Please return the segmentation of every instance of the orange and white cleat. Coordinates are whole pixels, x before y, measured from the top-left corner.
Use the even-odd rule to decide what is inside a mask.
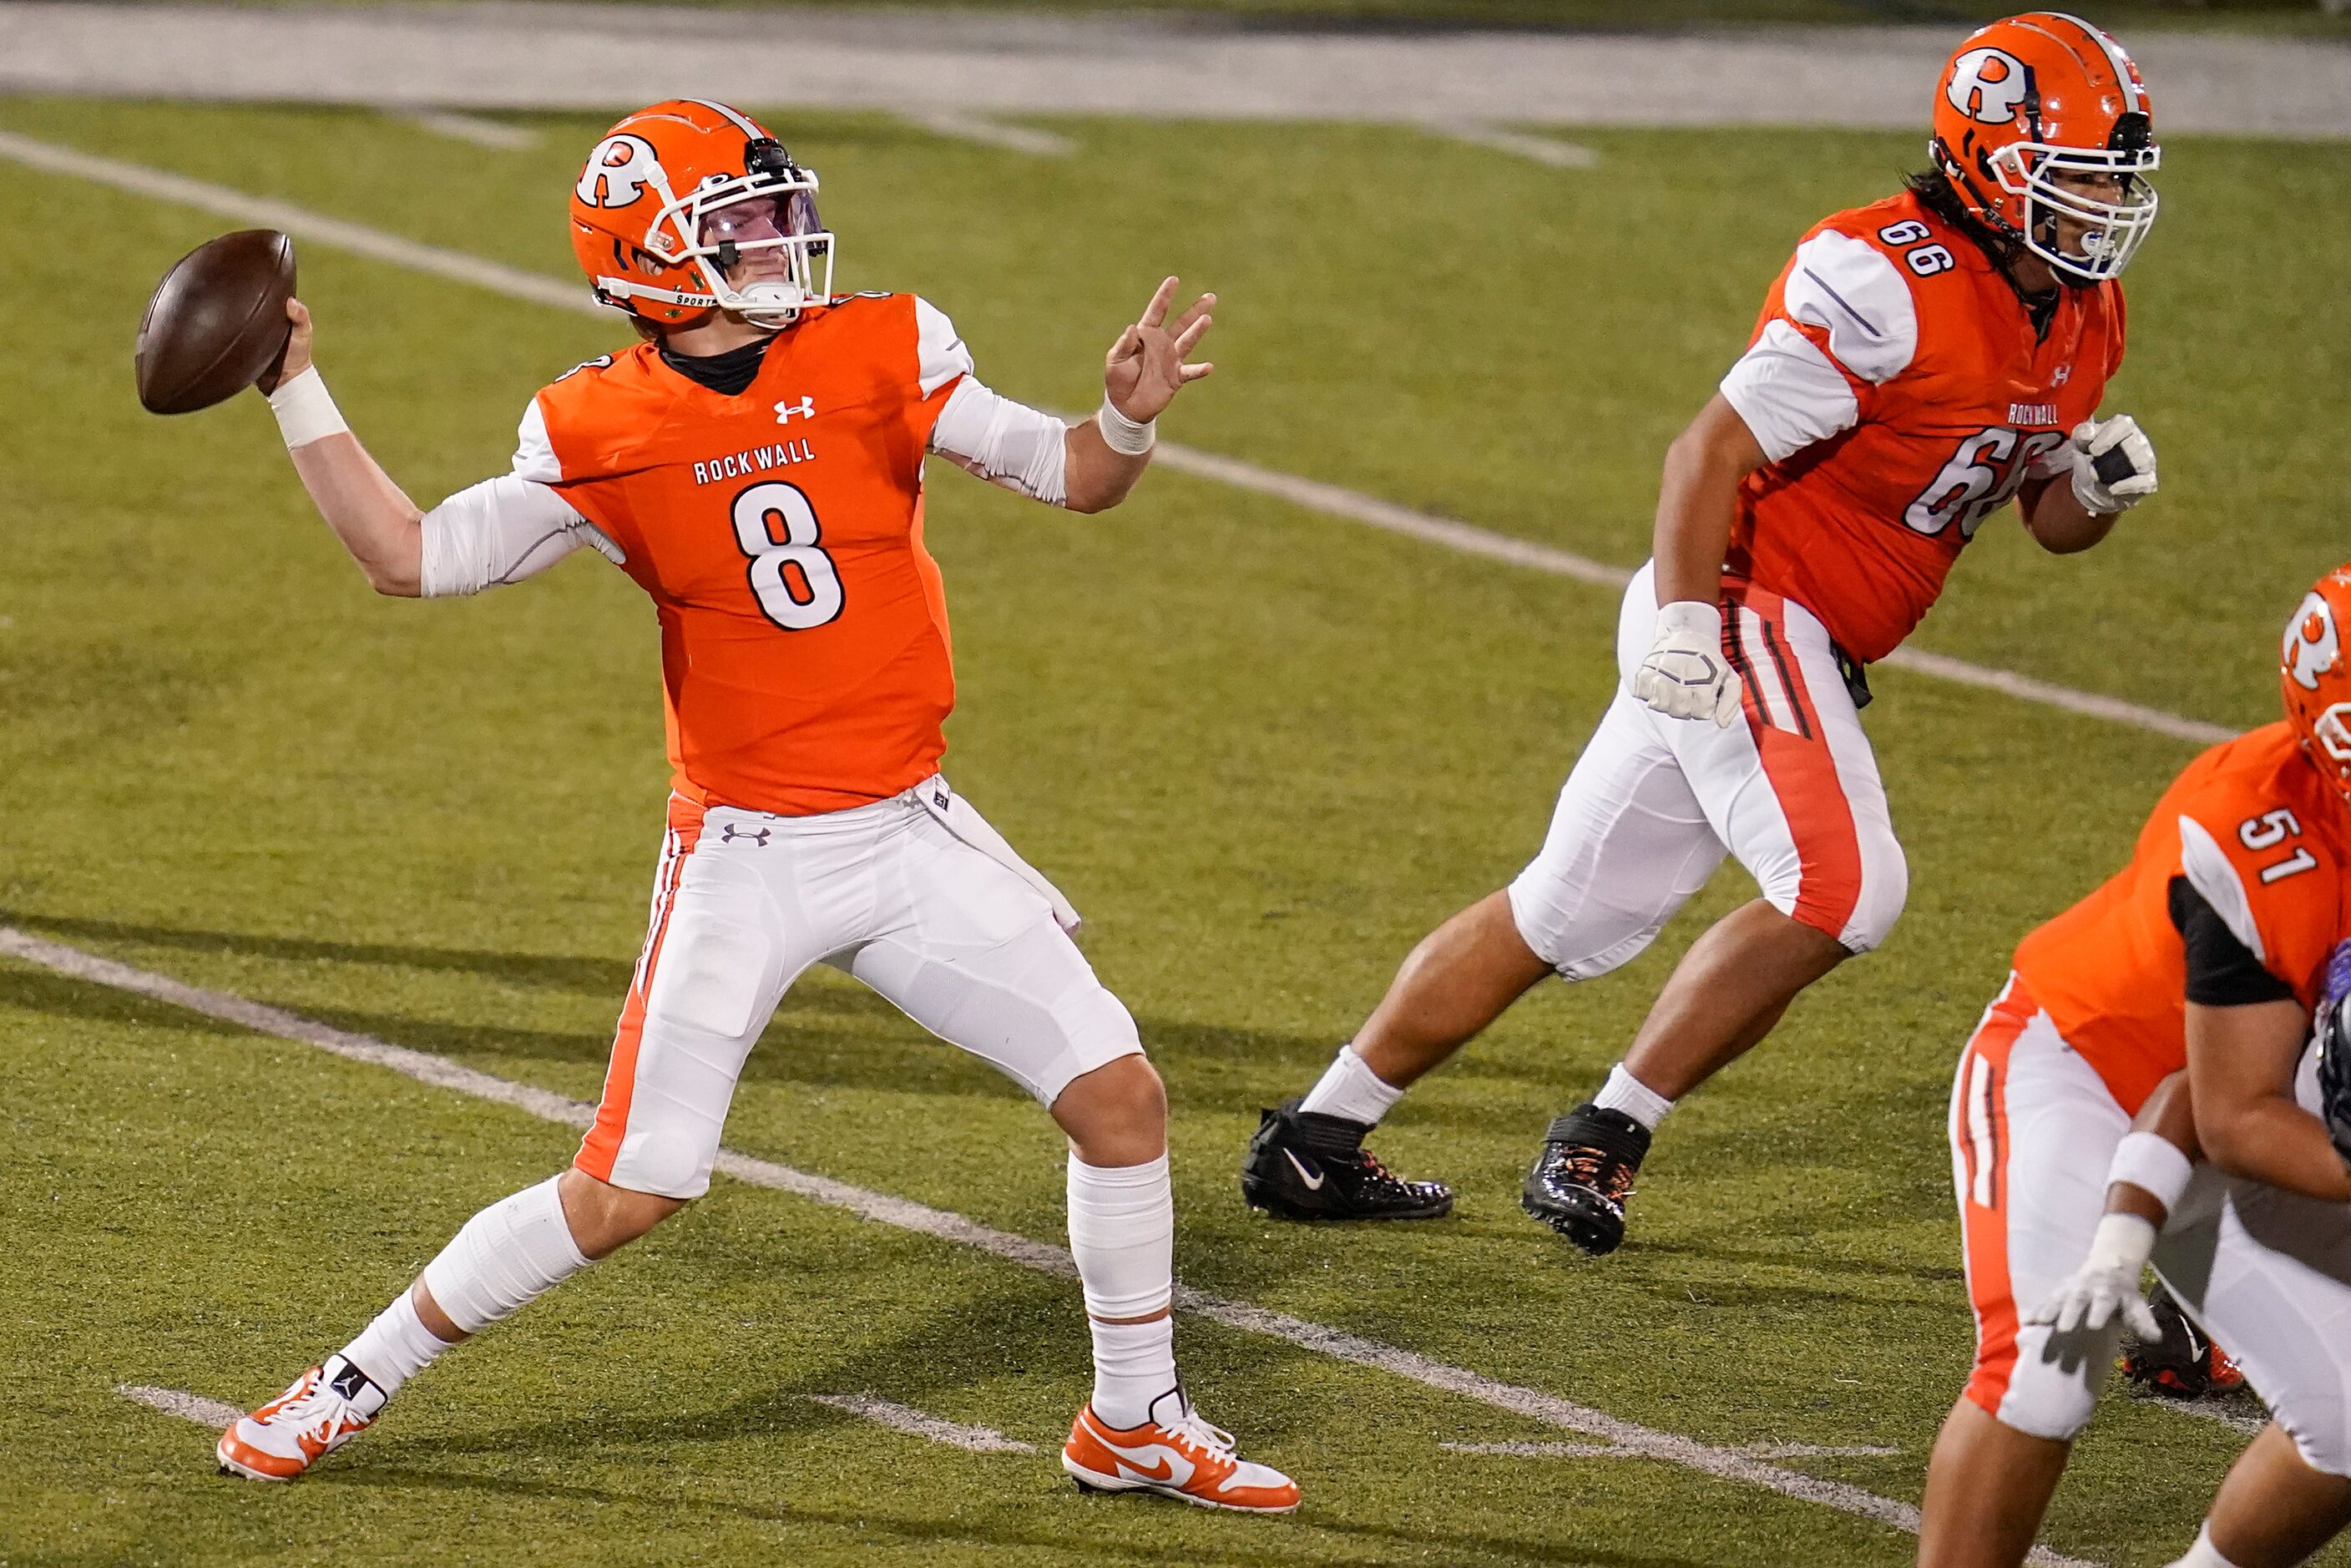
[[[360,1369],[339,1354],[308,1371],[276,1399],[231,1424],[217,1440],[216,1456],[221,1472],[256,1480],[285,1482],[300,1478],[314,1462],[370,1427],[388,1397]]]
[[[1299,1507],[1300,1490],[1289,1477],[1269,1467],[1236,1458],[1233,1436],[1198,1417],[1180,1387],[1160,1397],[1176,1401],[1179,1410],[1172,1423],[1153,1420],[1123,1431],[1106,1426],[1089,1404],[1077,1416],[1062,1455],[1062,1466],[1083,1491],[1150,1491],[1197,1506],[1264,1513],[1290,1513]]]

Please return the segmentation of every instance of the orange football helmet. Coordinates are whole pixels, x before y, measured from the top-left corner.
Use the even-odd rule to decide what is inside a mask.
[[[2135,65],[2113,37],[2071,15],[2035,11],[1992,23],[1967,37],[1946,65],[1935,105],[1929,152],[1970,214],[2052,266],[2067,281],[2090,284],[2119,274],[2155,221],[2158,198],[2146,176],[2159,165],[2150,99]],[[2066,219],[2084,225],[2077,254],[2062,247],[2058,225]],[[2102,180],[2113,189],[2109,200],[2084,190],[2081,182]]]
[[[2351,665],[2347,667],[2340,628],[2351,621],[2351,562],[2323,577],[2307,594],[2284,630],[2281,660],[2282,686],[2287,717],[2310,759],[2351,803]]]
[[[816,175],[797,163],[766,128],[729,107],[705,99],[676,99],[641,110],[614,124],[590,153],[572,193],[569,210],[575,253],[600,301],[656,324],[687,323],[718,308],[739,314],[756,325],[778,330],[829,298],[834,236],[821,227],[815,206]]]

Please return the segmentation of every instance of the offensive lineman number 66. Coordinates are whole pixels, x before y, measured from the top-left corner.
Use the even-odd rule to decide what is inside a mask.
[[[785,631],[809,630],[827,623],[841,614],[844,591],[833,562],[820,545],[820,525],[808,497],[796,486],[780,481],[768,481],[747,487],[735,497],[730,509],[737,546],[749,559],[747,580],[764,617]]]

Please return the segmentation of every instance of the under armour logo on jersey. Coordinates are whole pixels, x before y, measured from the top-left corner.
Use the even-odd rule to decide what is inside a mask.
[[[778,424],[787,423],[793,417],[812,419],[815,412],[811,396],[804,395],[796,403],[789,402],[778,402],[774,406]]]
[[[2051,378],[2052,385],[2065,385],[2070,380],[2071,365],[2059,365],[2053,371]]]
[[[761,828],[755,830],[745,829],[736,824],[724,824],[722,834],[722,842],[730,843],[741,840],[749,841],[759,847],[764,847],[770,836],[771,830]]]
[[[1944,93],[1954,108],[1982,123],[2000,125],[2012,123],[2018,109],[2033,92],[2030,68],[2015,57],[1997,48],[1980,47],[1963,54],[1954,63]]]
[[[588,205],[605,208],[626,207],[638,200],[648,184],[666,184],[666,180],[652,143],[633,135],[619,134],[608,138],[593,151],[574,190],[577,198]]]
[[[2285,632],[2282,657],[2288,676],[2305,690],[2317,690],[2320,677],[2335,667],[2339,655],[2339,637],[2331,605],[2324,596],[2314,591],[2308,594]]]

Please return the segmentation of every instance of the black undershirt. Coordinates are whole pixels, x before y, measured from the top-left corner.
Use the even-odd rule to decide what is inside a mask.
[[[2168,886],[2170,920],[2182,936],[2187,957],[2186,999],[2208,1007],[2234,1007],[2295,999],[2293,988],[2269,972],[2184,874],[2175,875]]]
[[[765,335],[755,341],[714,356],[687,356],[674,352],[664,338],[656,346],[663,361],[680,374],[704,387],[726,396],[740,395],[756,379],[768,348],[775,339]]]

